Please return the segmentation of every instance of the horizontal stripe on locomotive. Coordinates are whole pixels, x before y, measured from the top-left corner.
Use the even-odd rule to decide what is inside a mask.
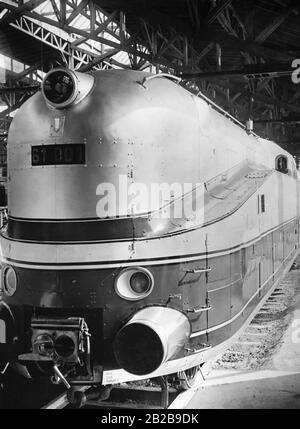
[[[176,235],[206,227],[212,223],[221,221],[228,216],[223,216],[211,222],[206,222],[186,228],[187,221],[182,219],[160,219],[143,217],[118,218],[106,220],[99,219],[95,221],[67,221],[59,222],[55,221],[47,222],[42,222],[30,220],[17,220],[8,216],[8,221],[7,236],[12,239],[27,242],[39,242],[61,244],[61,243],[108,242],[140,240],[146,240]]]
[[[15,219],[8,216],[8,223],[7,234],[9,238],[25,241],[54,243],[67,242],[72,242],[115,241],[123,239],[130,240],[134,237],[144,238],[155,235],[152,230],[148,218],[117,218],[113,220],[102,220],[60,221],[35,221],[27,219]],[[171,222],[164,226],[164,231],[159,233],[166,233],[171,227]]]
[[[46,219],[45,220],[20,218],[9,216],[7,233],[10,238],[18,240],[37,242],[79,242],[116,241],[138,239],[150,239],[176,235],[202,228],[220,221],[236,212],[257,190],[273,172],[272,170],[256,170],[243,162],[234,168],[235,174],[225,181],[220,179],[228,172],[208,182],[163,207],[155,213],[144,215],[106,219],[83,219],[79,220],[67,219],[62,221]],[[180,207],[179,216],[176,208],[178,202]],[[191,214],[188,220],[185,215],[185,211]],[[251,179],[254,174],[255,180]],[[202,191],[197,193],[196,189]]]
[[[298,219],[298,217],[295,217],[287,221],[262,233],[261,234],[246,242],[237,244],[237,245],[226,248],[215,250],[198,253],[174,255],[170,255],[162,257],[144,258],[139,258],[128,260],[115,260],[79,262],[78,261],[66,262],[40,262],[20,260],[13,258],[2,256],[2,262],[5,263],[23,267],[39,269],[52,269],[54,270],[58,268],[71,270],[72,269],[89,269],[110,268],[127,267],[141,265],[159,265],[183,263],[204,261],[207,257],[211,258],[215,256],[221,256],[235,252],[248,247],[256,243],[265,237],[274,232],[286,227],[290,224]]]

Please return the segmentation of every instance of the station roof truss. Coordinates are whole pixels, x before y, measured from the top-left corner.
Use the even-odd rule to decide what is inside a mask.
[[[2,0],[0,4],[0,54],[24,64],[23,70],[16,72],[12,68],[5,73],[5,79],[0,85],[0,97],[5,107],[0,114],[0,140],[7,131],[12,113],[33,93],[37,90],[45,72],[53,67],[61,65],[82,71],[113,68],[129,68],[174,74],[182,78],[181,85],[196,93],[201,92],[243,122],[250,118],[254,120],[255,131],[262,136],[273,139],[296,155],[300,155],[300,85],[292,81],[293,61],[300,58],[300,2],[295,0],[28,0]]]

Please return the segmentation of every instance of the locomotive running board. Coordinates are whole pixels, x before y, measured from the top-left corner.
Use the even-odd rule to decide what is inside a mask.
[[[224,173],[223,173],[205,184],[204,207],[204,220],[203,227],[223,219],[231,215],[247,202],[252,195],[259,189],[274,172],[274,170],[264,168],[259,166],[250,165],[247,163],[243,163]]]

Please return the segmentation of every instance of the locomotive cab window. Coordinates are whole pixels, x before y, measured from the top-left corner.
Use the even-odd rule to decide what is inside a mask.
[[[286,156],[281,155],[276,158],[276,164],[275,166],[276,170],[282,173],[287,174],[288,172],[288,160]]]
[[[266,211],[265,199],[265,195],[263,194],[259,195],[258,196],[258,214],[265,213]]]

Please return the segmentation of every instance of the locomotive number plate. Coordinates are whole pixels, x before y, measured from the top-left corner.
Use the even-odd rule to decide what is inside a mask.
[[[32,166],[58,165],[85,164],[85,144],[59,144],[55,145],[47,145],[31,146],[31,154]]]

